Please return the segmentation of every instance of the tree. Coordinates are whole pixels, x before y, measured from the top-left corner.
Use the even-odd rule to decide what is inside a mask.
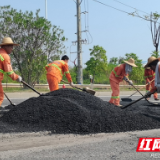
[[[86,62],[87,68],[86,66],[86,70],[90,73],[89,74],[93,75],[93,81],[94,83],[95,75],[99,75],[104,72],[106,71],[107,67],[107,60],[106,51],[103,49],[104,48],[97,45],[92,47],[94,48],[92,49],[88,49],[91,51],[90,54],[91,57],[89,61]]]
[[[127,60],[131,58],[133,58],[135,61],[135,65],[136,63],[137,67],[133,67],[133,69],[129,76],[130,78],[131,79],[137,83],[142,83],[144,80],[144,68],[142,64],[142,60],[138,58],[138,56],[136,54],[132,53],[128,54],[130,53],[126,53],[125,56],[125,60]]]
[[[117,57],[114,57],[110,58],[110,59],[109,63],[113,64],[117,64],[118,62],[118,58]]]
[[[76,83],[77,79],[77,71],[76,73],[77,69],[74,65],[74,67],[69,67],[69,71],[71,75],[73,82]]]
[[[151,32],[153,43],[153,45],[155,46],[155,50],[154,53],[155,51],[158,55],[158,50],[160,35],[160,23],[157,28],[157,22],[160,17],[160,15],[156,13],[151,14],[153,13],[151,13],[150,18],[151,19],[150,24],[151,28]]]
[[[159,53],[160,52],[154,51],[151,53],[151,56],[153,56],[157,58],[160,56]]]
[[[119,57],[118,62],[118,64],[122,64],[124,60],[124,57]]]
[[[66,39],[63,35],[63,30],[56,26],[51,24],[49,21],[42,17],[39,17],[40,10],[37,10],[34,17],[33,12],[28,12],[22,13],[22,11],[17,11],[9,6],[0,7],[0,28],[1,38],[4,36],[8,36],[12,38],[14,42],[21,44],[19,47],[15,47],[12,55],[11,53],[12,59],[12,64],[13,68],[19,72],[24,80],[28,82],[31,85],[38,81],[41,75],[41,74],[45,72],[45,65],[65,52],[65,47],[63,43]]]

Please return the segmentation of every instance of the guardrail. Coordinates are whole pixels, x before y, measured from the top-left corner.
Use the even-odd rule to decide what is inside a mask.
[[[109,84],[75,84],[76,86],[81,88],[88,87],[94,89],[94,88],[101,89],[109,89],[111,88]],[[9,83],[5,84],[7,83],[2,83],[2,86],[8,88],[6,87],[11,88],[23,88],[23,85],[19,83]],[[47,88],[49,87],[48,84],[37,84],[33,87],[36,88]],[[120,88],[129,88],[127,89],[133,88],[132,86],[128,85],[120,85]],[[134,86],[138,89],[145,88],[145,85],[136,85]],[[69,84],[65,84],[65,87],[68,88],[72,88]],[[59,84],[59,88],[62,88],[62,85],[64,84]]]

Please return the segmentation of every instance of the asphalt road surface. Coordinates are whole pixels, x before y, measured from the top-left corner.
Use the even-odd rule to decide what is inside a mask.
[[[147,152],[136,152],[139,137],[160,137],[160,129],[156,129],[154,130],[140,131],[120,133],[103,133],[99,134],[79,135],[69,135],[71,134],[63,135],[52,135],[48,133],[32,133],[0,134],[0,160],[143,160],[156,159],[160,159],[160,152],[155,153]],[[16,94],[15,98],[10,98],[13,103],[18,104],[28,99],[29,97],[23,98],[26,96],[19,96],[19,99]],[[97,96],[105,101],[109,101],[110,97],[110,93],[105,96]],[[2,106],[10,105],[7,99],[4,99]],[[134,101],[142,96],[140,95],[136,95],[131,97]],[[130,96],[130,94],[123,94],[121,98]],[[155,102],[152,96],[149,101]]]
[[[74,135],[70,134],[64,135],[42,135],[42,133],[26,133],[7,135],[0,135],[0,160],[143,160],[160,159],[160,152],[136,152],[139,137],[159,137],[160,129],[154,129],[156,130],[140,131],[120,133],[107,133],[84,135]]]
[[[13,102],[12,103],[18,104],[28,99],[29,98],[11,98],[9,99]],[[111,96],[96,96],[98,97],[105,101],[109,101]],[[10,102],[5,98],[2,104],[2,107],[6,106],[10,104]],[[133,99],[131,100],[136,100],[140,98],[141,97],[143,96],[140,95],[135,95],[129,98]],[[149,100],[149,101],[154,102],[159,102],[160,104],[160,99],[159,101],[155,101],[152,95],[150,99]],[[126,98],[130,96],[131,95],[122,95],[124,96],[120,96],[120,98]]]

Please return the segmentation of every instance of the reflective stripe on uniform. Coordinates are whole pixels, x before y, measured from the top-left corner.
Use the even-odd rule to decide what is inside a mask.
[[[0,72],[4,74],[5,73],[7,73],[7,75],[10,75],[14,73],[14,71],[13,70],[8,72],[3,71],[5,70],[0,69]],[[4,61],[4,59],[2,55],[0,55],[0,60],[3,61]]]
[[[10,75],[14,73],[14,71],[9,71],[11,72],[6,72],[8,76],[9,75]]]
[[[4,74],[4,72],[1,68],[0,71],[0,72]]]
[[[8,72],[3,71],[5,70],[0,69],[0,73],[4,73],[2,74],[7,73],[7,75],[10,75],[14,73],[14,71],[13,70]]]
[[[115,75],[115,77],[119,77],[114,69],[113,71]]]
[[[59,61],[62,62],[64,64],[66,63],[63,61]]]
[[[155,72],[153,75],[149,75],[144,77],[145,79],[148,78],[155,76]]]
[[[54,66],[55,67],[60,71],[61,75],[62,76],[63,76],[62,71],[56,64],[52,64],[50,65],[46,65],[46,67]]]
[[[65,72],[63,73],[66,74],[70,73],[71,72],[67,71]]]
[[[4,57],[3,59],[2,55],[0,55],[0,60],[3,61],[4,61]]]
[[[4,61],[4,57],[3,59],[2,55],[0,55],[0,60],[3,61]],[[4,74],[4,72],[1,68],[0,71],[0,72]]]
[[[115,77],[119,77],[114,69],[113,70],[113,71],[115,75]],[[117,67],[119,67],[121,65],[119,64]]]
[[[121,97],[117,96],[113,96],[110,98],[115,99],[119,99]]]
[[[149,77],[153,77],[153,75],[148,75],[150,76],[146,76]]]

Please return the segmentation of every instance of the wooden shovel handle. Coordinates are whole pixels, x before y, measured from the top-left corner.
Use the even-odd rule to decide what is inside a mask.
[[[70,83],[63,80],[60,80],[63,82],[70,85],[71,87],[76,88],[83,91],[84,90],[80,88],[75,86],[72,86]]]
[[[11,100],[9,98],[5,93],[6,92],[3,92],[6,98],[7,98],[11,105],[15,106],[15,104],[13,104]]]
[[[147,86],[148,85],[156,79],[153,79],[144,86]]]
[[[146,95],[145,95],[141,97],[140,98],[130,103],[125,106],[121,107],[121,109],[124,109],[130,106],[135,103],[136,103],[142,99],[146,98]],[[155,93],[157,91],[155,91],[151,93],[150,94],[149,96]]]
[[[32,90],[41,96],[41,93],[40,93],[28,84],[24,81],[22,81],[24,80],[20,81]]]

